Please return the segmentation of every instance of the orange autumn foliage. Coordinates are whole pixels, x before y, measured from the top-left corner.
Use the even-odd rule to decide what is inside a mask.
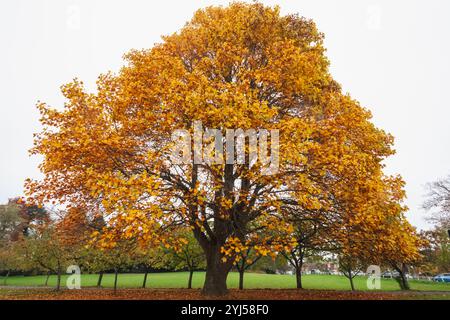
[[[163,42],[147,50],[133,50],[124,56],[127,64],[117,74],[107,73],[98,77],[96,93],[87,93],[81,81],[76,80],[61,87],[66,100],[64,109],[54,109],[43,103],[38,104],[43,130],[37,135],[32,153],[44,156],[40,168],[45,177],[39,181],[27,181],[28,195],[39,203],[54,202],[82,207],[104,217],[107,226],[97,235],[106,247],[121,238],[137,239],[144,244],[180,245],[175,236],[178,228],[189,227],[207,254],[206,292],[215,292],[211,287],[220,283],[217,294],[227,289],[221,274],[227,274],[234,262],[233,255],[250,238],[262,255],[296,244],[291,238],[281,236],[290,234],[293,229],[284,207],[288,205],[303,210],[317,210],[334,213],[337,231],[346,219],[369,220],[380,213],[375,210],[340,210],[339,204],[350,202],[363,207],[367,195],[361,188],[378,189],[382,182],[382,160],[392,154],[393,137],[372,125],[370,112],[342,91],[329,73],[323,38],[313,22],[296,15],[281,16],[279,8],[266,7],[258,3],[248,4],[236,2],[226,7],[210,7],[196,12],[192,20],[178,32],[163,38]],[[172,140],[171,135],[177,128],[192,131],[194,121],[201,121],[204,127],[218,129],[223,132],[228,128],[280,130],[279,171],[271,176],[263,174],[263,164],[176,164],[171,161]]]

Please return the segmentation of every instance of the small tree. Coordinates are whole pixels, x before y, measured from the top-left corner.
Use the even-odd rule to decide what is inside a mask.
[[[138,264],[144,267],[144,276],[142,286],[142,288],[146,288],[148,276],[148,273],[153,269],[164,266],[165,256],[164,250],[160,247],[142,248],[138,246],[136,249],[134,261]]]
[[[6,285],[9,276],[12,271],[18,271],[24,269],[24,263],[21,250],[20,252],[20,245],[17,243],[10,243],[9,245],[0,247],[0,272],[4,272],[5,274],[3,281],[3,285]]]
[[[4,246],[9,242],[13,240],[15,232],[19,227],[22,222],[19,214],[20,210],[19,206],[15,203],[10,202],[5,205],[0,205],[0,246]]]
[[[396,279],[402,290],[409,290],[410,286],[408,280],[407,275],[409,271],[409,267],[420,261],[421,257],[419,250],[422,240],[415,233],[414,229],[410,226],[406,227],[410,230],[411,234],[392,235],[396,244],[384,251],[384,261],[400,274]]]
[[[91,273],[98,273],[98,277],[96,287],[101,289],[103,278],[104,272],[110,268],[109,261],[106,250],[101,250],[100,248],[92,247],[88,247],[84,256],[84,265],[87,270]]]
[[[427,198],[423,205],[424,208],[428,210],[434,210],[431,219],[440,226],[446,229],[450,229],[450,175],[447,177],[428,184],[428,191]]]
[[[178,235],[180,239],[184,239],[184,244],[178,249],[166,249],[165,261],[166,265],[175,270],[188,270],[189,274],[187,287],[190,289],[192,288],[193,275],[195,271],[206,266],[206,262],[204,253],[202,249],[192,234],[185,230],[182,234]]]
[[[353,256],[350,254],[343,254],[338,257],[339,269],[350,282],[351,290],[355,292],[354,278],[361,272],[366,268],[367,264],[357,257]]]
[[[7,205],[0,205],[0,272],[5,273],[5,276],[3,280],[3,284],[6,284],[7,280],[12,269],[16,268],[16,253],[14,249],[15,248],[13,240],[13,236],[21,222],[19,215],[19,207],[15,204],[8,203]]]
[[[396,278],[402,290],[409,290],[410,288],[407,277],[409,267],[420,262],[422,258],[420,251],[421,248],[427,245],[427,240],[418,236],[414,227],[411,226],[405,219],[394,218],[390,219],[387,219],[381,227],[379,236],[385,240],[374,247],[376,249],[375,254],[379,261],[389,266],[399,273],[399,276]]]
[[[135,249],[135,243],[130,241],[123,240],[115,243],[114,247],[106,248],[99,249],[102,250],[104,266],[108,269],[114,269],[114,293],[117,293],[119,271],[123,270],[129,267],[133,264],[133,253]]]
[[[244,287],[244,273],[250,268],[254,265],[260,260],[262,256],[257,254],[254,249],[250,246],[242,249],[237,255],[237,260],[235,264],[235,266],[239,273],[239,290],[242,290]]]
[[[433,273],[437,273],[446,272],[450,269],[450,239],[447,233],[447,230],[441,227],[437,226],[432,230],[422,231],[420,236],[426,240],[427,244],[421,248],[421,253],[424,257],[420,266],[422,270],[429,274]]]
[[[73,261],[74,251],[73,253],[74,248],[65,244],[58,236],[53,226],[49,226],[23,241],[24,243],[27,258],[38,268],[42,268],[57,275],[57,280],[56,289],[58,292],[61,288],[61,277],[65,267],[71,262]]]
[[[295,244],[286,250],[280,252],[294,269],[296,277],[296,285],[297,289],[303,289],[302,278],[302,269],[305,259],[307,258],[319,250],[327,248],[327,236],[326,229],[330,226],[326,222],[327,212],[323,212],[318,210],[304,210],[302,214],[291,214],[291,220],[293,227],[293,231],[290,236],[295,240]],[[284,208],[288,213],[292,210],[296,210],[289,207]]]

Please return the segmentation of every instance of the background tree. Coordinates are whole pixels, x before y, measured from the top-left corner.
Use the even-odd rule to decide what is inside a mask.
[[[447,232],[447,229],[437,226],[431,230],[422,231],[421,235],[425,240],[425,246],[422,247],[421,253],[423,257],[424,257],[420,266],[420,270],[424,273],[428,275],[439,273],[444,273],[450,270],[450,238]]]
[[[178,235],[181,239],[185,240],[183,245],[178,249],[172,249],[166,250],[166,254],[164,256],[164,265],[177,270],[188,270],[189,274],[187,287],[190,289],[192,288],[193,275],[195,271],[205,267],[205,255],[203,249],[199,245],[197,241],[194,237],[192,233],[187,230],[183,230],[180,235]]]
[[[108,247],[102,246],[95,242],[91,242],[90,247],[89,264],[92,269],[90,270],[96,270],[100,273],[98,278],[97,287],[101,287],[104,273],[105,270],[114,270],[114,280],[113,285],[114,293],[117,293],[119,274],[120,271],[126,271],[136,263],[139,263],[141,260],[137,258],[136,245],[136,241],[122,240],[110,244]]]
[[[362,260],[358,257],[348,253],[344,254],[341,254],[338,258],[339,269],[343,274],[350,282],[351,290],[355,292],[354,279],[355,277],[366,269],[368,265]]]
[[[111,270],[110,259],[109,259],[107,250],[103,250],[92,246],[86,249],[86,253],[84,257],[84,263],[86,271],[93,273],[98,273],[97,284],[96,283],[97,288],[101,288],[103,280],[104,274],[106,271]]]
[[[148,277],[149,272],[157,268],[164,267],[167,265],[164,262],[168,259],[164,250],[160,247],[155,247],[143,248],[138,245],[135,249],[134,257],[133,261],[138,265],[144,267],[144,276],[142,286],[142,288],[146,288]]]
[[[0,247],[0,270],[4,275],[3,281],[3,285],[6,285],[9,276],[12,272],[25,270],[25,266],[26,266],[20,246],[18,243],[8,243],[8,244]]]
[[[423,207],[428,210],[434,210],[431,220],[436,223],[441,227],[446,229],[450,229],[450,176],[431,183],[427,186],[429,191],[427,195],[427,200],[424,202]]]
[[[18,198],[8,200],[8,204],[0,205],[0,271],[4,271],[5,275],[3,281],[5,285],[11,272],[25,272],[36,268],[26,258],[24,242],[35,233],[35,229],[40,226],[49,219],[49,213],[44,209],[28,205]]]
[[[286,250],[280,252],[294,269],[296,277],[296,285],[297,289],[303,289],[302,278],[302,269],[304,260],[315,253],[325,250],[330,250],[329,243],[329,231],[326,230],[330,227],[330,223],[326,221],[328,214],[328,212],[317,210],[305,210],[300,214],[296,213],[291,215],[291,222],[293,226],[293,232],[289,236],[295,239],[295,245],[290,247]],[[290,212],[290,210],[296,210],[288,206],[286,206],[284,210]]]
[[[74,250],[71,246],[65,244],[58,235],[58,233],[53,225],[49,225],[44,228],[39,230],[33,235],[27,238],[24,243],[27,258],[37,268],[41,268],[49,272],[57,275],[56,289],[58,292],[61,288],[61,278],[63,273],[65,273],[65,268],[73,262]]]
[[[10,202],[5,205],[0,205],[0,246],[4,245],[14,240],[15,234],[22,222],[19,214],[20,210],[19,206],[15,203]]]
[[[450,229],[450,176],[438,180],[427,185],[428,191],[426,200],[423,205],[424,209],[431,211],[430,221],[433,225],[433,229],[420,233],[425,240],[425,245],[422,249],[423,260],[420,269],[424,272],[429,275],[441,272],[447,272],[450,267],[450,253],[449,249]]]
[[[6,274],[3,281],[5,285],[11,270],[15,268],[15,262],[14,264],[15,256],[13,249],[12,251],[13,244],[12,246],[13,234],[17,229],[21,222],[19,215],[19,209],[17,205],[8,203],[10,204],[4,205],[0,205],[0,272]]]
[[[379,245],[383,247],[380,252],[380,259],[389,266],[399,273],[399,277],[396,278],[402,290],[409,290],[410,288],[407,276],[410,266],[420,262],[421,258],[420,249],[424,243],[424,239],[421,239],[416,233],[415,229],[406,221],[400,221],[393,219],[385,224],[385,233],[381,235],[387,240]]]
[[[278,272],[284,274],[290,271],[291,271],[290,265],[289,264],[286,260],[281,254],[277,254],[274,259],[273,257],[269,256],[261,257],[250,269],[258,271],[262,271],[268,274],[275,274]]]
[[[236,258],[235,266],[239,274],[239,290],[243,290],[244,286],[244,276],[245,272],[258,262],[261,258],[262,256],[257,254],[254,249],[254,248],[250,246],[246,246],[239,250],[241,251],[237,253]]]

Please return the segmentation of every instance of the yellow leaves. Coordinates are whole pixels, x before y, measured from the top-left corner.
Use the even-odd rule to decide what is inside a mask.
[[[223,254],[226,259],[227,255],[229,257],[234,256],[242,251],[246,250],[248,247],[243,244],[237,237],[229,237],[226,242],[224,246],[222,246],[220,250],[222,254]]]
[[[192,20],[178,33],[165,37],[162,43],[148,50],[132,51],[126,55],[127,65],[117,74],[108,73],[99,77],[97,92],[90,94],[86,92],[81,81],[75,80],[61,88],[67,100],[64,110],[58,111],[42,103],[38,103],[43,129],[35,138],[34,154],[42,155],[44,159],[40,167],[45,179],[41,181],[27,181],[27,194],[39,203],[54,201],[60,204],[84,205],[90,211],[101,214],[106,226],[99,235],[104,246],[113,245],[121,236],[180,250],[186,243],[173,233],[179,228],[189,228],[201,232],[209,239],[221,234],[215,227],[215,222],[229,223],[222,248],[223,258],[240,256],[254,244],[258,255],[269,256],[297,245],[291,210],[303,217],[307,215],[326,226],[330,236],[345,243],[344,231],[351,230],[355,239],[367,241],[363,236],[382,230],[389,248],[397,239],[412,248],[415,240],[399,236],[410,231],[405,225],[398,227],[395,236],[388,234],[387,215],[403,222],[401,202],[405,194],[400,179],[383,179],[381,160],[391,154],[392,138],[369,122],[371,114],[342,91],[330,76],[322,43],[323,37],[312,22],[293,15],[282,17],[278,8],[270,8],[258,3],[233,3],[227,7],[211,7],[197,12]],[[170,159],[172,133],[176,128],[192,132],[192,121],[201,120],[205,128],[230,129],[280,129],[280,167],[276,175],[262,176],[260,162],[251,168],[233,163],[231,190],[225,190],[224,165],[199,165],[198,173],[191,165],[174,165]],[[238,234],[243,230],[258,230],[243,234]]]
[[[270,250],[266,248],[262,247],[258,245],[254,247],[255,251],[262,256],[267,256],[270,252]]]

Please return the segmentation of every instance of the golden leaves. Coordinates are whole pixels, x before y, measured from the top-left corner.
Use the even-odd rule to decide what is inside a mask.
[[[180,247],[172,233],[179,227],[189,227],[210,239],[219,234],[227,239],[223,249],[224,258],[234,256],[254,244],[259,255],[270,255],[274,252],[291,248],[297,244],[293,234],[294,230],[285,208],[293,205],[298,212],[313,212],[332,221],[333,236],[339,241],[345,241],[341,230],[355,229],[354,237],[369,233],[389,215],[400,219],[404,208],[399,204],[405,195],[400,180],[385,180],[382,173],[382,160],[391,154],[392,137],[370,123],[371,114],[342,91],[329,73],[322,43],[323,36],[316,28],[313,22],[294,15],[282,17],[278,8],[265,7],[261,4],[232,3],[229,7],[211,7],[197,12],[192,20],[178,33],[165,37],[163,42],[148,50],[132,51],[125,56],[127,63],[117,74],[109,73],[99,76],[96,93],[86,93],[82,82],[76,79],[60,88],[67,100],[63,110],[55,110],[42,103],[38,103],[43,129],[36,137],[32,153],[42,155],[44,159],[40,167],[45,179],[41,181],[27,181],[27,193],[38,202],[55,201],[61,204],[80,205],[105,217],[106,227],[98,235],[106,246],[121,237]],[[202,121],[204,127],[220,129],[280,129],[280,167],[277,174],[270,176],[261,175],[261,164],[257,163],[252,167],[234,164],[231,174],[225,177],[225,165],[179,166],[170,161],[171,135],[176,128],[191,132],[194,120]],[[213,225],[218,222],[231,225],[229,234],[222,235]],[[249,223],[266,232],[247,232]],[[398,233],[408,232],[403,226]],[[225,187],[228,178],[234,181]]]

